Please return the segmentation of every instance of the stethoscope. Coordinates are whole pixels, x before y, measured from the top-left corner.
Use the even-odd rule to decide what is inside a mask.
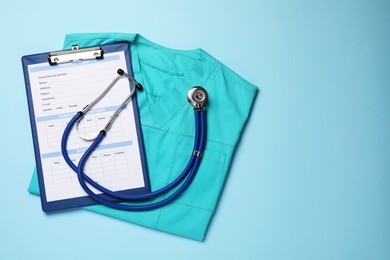
[[[67,125],[62,136],[61,148],[63,156],[66,162],[77,174],[79,183],[84,190],[91,198],[100,203],[109,207],[121,210],[134,211],[142,211],[155,209],[170,203],[181,195],[189,186],[193,180],[200,165],[205,146],[206,136],[206,127],[205,108],[208,98],[207,92],[204,88],[197,86],[189,90],[187,97],[190,104],[194,107],[195,121],[195,140],[192,154],[187,165],[179,176],[173,181],[166,186],[155,191],[140,195],[126,195],[107,189],[96,182],[83,172],[84,167],[89,157],[93,153],[104,138],[114,121],[122,110],[135,94],[137,89],[142,91],[142,85],[135,81],[134,78],[126,73],[121,68],[116,72],[119,74],[106,88],[103,92],[74,116]],[[110,119],[96,137],[91,138],[80,136],[83,140],[93,141],[89,148],[85,152],[81,158],[77,166],[73,163],[69,156],[67,149],[67,142],[72,129],[76,124],[76,132],[79,123],[87,112],[102,99],[121,78],[127,78],[130,82],[134,86],[129,94],[114,112]],[[167,197],[159,201],[151,203],[132,205],[119,203],[106,199],[107,196],[122,202],[133,202],[150,200],[167,193],[179,185],[181,183],[180,187]],[[85,184],[87,183],[102,193],[97,195]]]

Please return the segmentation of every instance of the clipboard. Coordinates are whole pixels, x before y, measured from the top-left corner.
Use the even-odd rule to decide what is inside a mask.
[[[78,182],[76,173],[71,170],[62,157],[60,146],[63,130],[71,118],[102,91],[117,75],[116,71],[120,68],[130,75],[133,75],[130,59],[130,42],[120,42],[89,48],[80,49],[73,45],[72,50],[43,53],[23,56],[22,61],[34,148],[39,184],[42,208],[46,212],[98,204],[84,192]],[[109,189],[123,194],[134,195],[150,192],[150,186],[143,142],[137,99],[135,95],[116,120],[102,143],[91,157],[84,171],[88,176]],[[99,126],[104,124],[123,99],[135,86],[127,80],[123,80],[115,90],[116,86],[107,95],[107,100],[103,100],[85,115],[83,130],[85,135],[91,132],[100,131]],[[71,133],[67,148],[72,160],[77,166],[78,160],[89,146],[85,141]],[[104,195],[104,198],[117,201],[110,197]]]

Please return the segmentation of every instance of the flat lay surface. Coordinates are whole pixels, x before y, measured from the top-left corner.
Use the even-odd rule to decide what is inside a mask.
[[[123,1],[108,3],[89,1],[78,2],[18,1],[3,3],[0,18],[2,34],[0,46],[2,50],[0,112],[3,121],[0,131],[0,154],[2,185],[0,228],[1,234],[0,259],[293,259],[390,259],[390,138],[390,58],[390,3],[386,1],[346,1]],[[31,194],[27,190],[35,164],[21,59],[23,55],[62,49],[66,33],[110,32],[139,33],[153,42],[170,48],[188,50],[201,48],[245,79],[259,88],[250,116],[235,152],[219,202],[203,243],[129,223],[81,209],[77,209],[50,214],[42,212],[39,197]]]

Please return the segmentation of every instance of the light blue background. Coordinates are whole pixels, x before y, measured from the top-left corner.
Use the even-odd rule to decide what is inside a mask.
[[[390,259],[390,7],[390,1],[206,1],[7,1],[2,3],[0,13],[1,37],[0,118],[1,170],[0,259],[137,259]],[[39,198],[26,192],[34,165],[34,157],[20,56],[62,48],[65,33],[102,31],[137,32],[155,42],[172,48],[185,49],[202,48],[261,89],[234,159],[223,194],[205,241],[201,243],[145,228],[82,210],[46,215],[41,211]]]

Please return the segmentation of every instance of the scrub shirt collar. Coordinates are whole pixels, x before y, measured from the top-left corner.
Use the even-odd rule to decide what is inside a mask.
[[[154,43],[150,41],[138,34],[112,33],[88,33],[86,34],[70,34],[65,37],[64,49],[70,49],[72,44],[78,44],[81,48],[124,41],[128,41],[131,45],[132,67],[135,79],[145,87],[141,63],[146,62],[152,64],[155,68],[170,74],[182,74],[181,78],[170,85],[158,101],[152,104],[148,101],[147,92],[148,86],[146,86],[145,91],[137,94],[142,119],[142,123],[165,130],[169,130],[169,121],[174,118],[177,113],[184,109],[192,109],[188,104],[186,98],[188,90],[194,86],[202,86],[207,88],[207,82],[217,67],[217,63],[213,58],[200,48],[191,50],[180,50],[168,48]],[[181,63],[188,67],[178,67],[176,62],[165,62],[173,57],[185,57],[188,61]],[[193,61],[188,62],[189,58]]]

